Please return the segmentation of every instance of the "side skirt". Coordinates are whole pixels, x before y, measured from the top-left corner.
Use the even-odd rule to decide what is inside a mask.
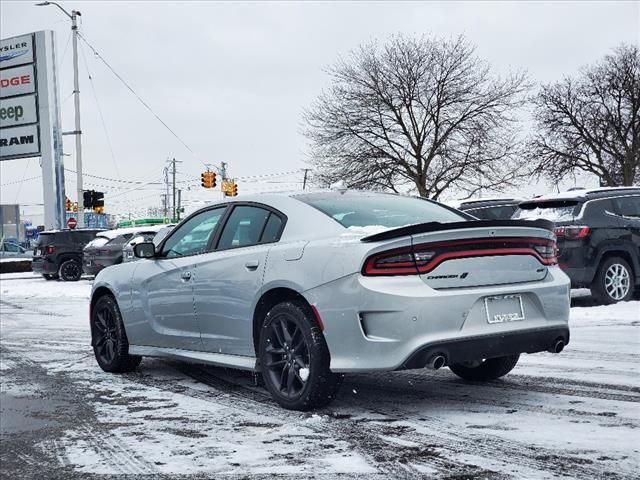
[[[141,356],[169,358],[177,359],[195,363],[203,363],[218,366],[234,368],[245,370],[256,371],[256,357],[243,356],[187,350],[170,348],[129,345],[129,354]]]

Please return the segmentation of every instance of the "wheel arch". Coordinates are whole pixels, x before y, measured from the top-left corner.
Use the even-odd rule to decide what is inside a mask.
[[[115,299],[115,296],[109,288],[105,286],[98,286],[94,291],[91,298],[90,305],[90,316],[97,301],[102,297],[106,295],[112,295]]]
[[[311,305],[303,295],[294,289],[289,287],[278,286],[270,289],[263,293],[258,301],[254,310],[253,319],[252,331],[254,350],[258,359],[259,354],[259,343],[260,332],[264,318],[271,308],[280,303],[287,301],[293,301],[298,302],[306,307],[310,316],[317,321],[316,315]]]

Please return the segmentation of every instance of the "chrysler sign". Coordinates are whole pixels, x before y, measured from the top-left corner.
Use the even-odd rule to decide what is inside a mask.
[[[38,96],[36,58],[34,43],[34,36],[29,34],[0,41],[0,160],[27,157],[40,155],[40,125],[38,111],[39,100]]]

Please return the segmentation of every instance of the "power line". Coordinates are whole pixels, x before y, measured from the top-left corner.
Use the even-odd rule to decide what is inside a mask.
[[[20,184],[29,181],[42,178],[40,177],[42,176],[33,176],[35,177],[23,178],[22,180],[18,180],[5,183],[1,184],[0,186],[4,187],[5,186],[15,184]]]
[[[92,51],[97,59],[103,62],[106,67],[120,80],[123,84],[138,100],[180,143],[196,157],[195,153],[167,124],[160,117],[136,92],[115,70],[86,39],[82,33],[78,32],[78,35],[83,41]]]
[[[102,110],[100,103],[98,99],[93,79],[89,71],[88,63],[85,55],[84,48],[80,48],[89,80],[96,105],[97,106],[103,129],[111,155],[115,170],[118,178],[121,178],[117,164],[111,140],[107,129]]]

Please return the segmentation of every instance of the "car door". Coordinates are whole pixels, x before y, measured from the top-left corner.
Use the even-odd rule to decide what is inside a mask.
[[[205,255],[195,268],[194,290],[195,304],[204,350],[213,352],[251,356],[255,354],[252,340],[253,328],[253,312],[262,284],[267,255],[271,244],[278,240],[284,226],[285,218],[281,213],[260,205],[252,204],[237,204],[229,214],[221,231],[216,240],[216,247],[214,251]]]
[[[134,322],[128,327],[135,339],[132,343],[136,344],[195,350],[201,350],[200,330],[194,310],[193,281],[195,265],[210,248],[218,224],[224,214],[226,207],[216,207],[195,214],[174,230],[170,236],[159,246],[160,250],[155,258],[139,261],[133,277],[133,297],[139,305],[134,305],[134,310],[140,311],[143,322]]]
[[[635,254],[634,262],[633,266],[637,268],[640,264],[640,196],[636,195],[618,197],[613,199],[620,224],[623,230],[625,239],[631,246]]]

